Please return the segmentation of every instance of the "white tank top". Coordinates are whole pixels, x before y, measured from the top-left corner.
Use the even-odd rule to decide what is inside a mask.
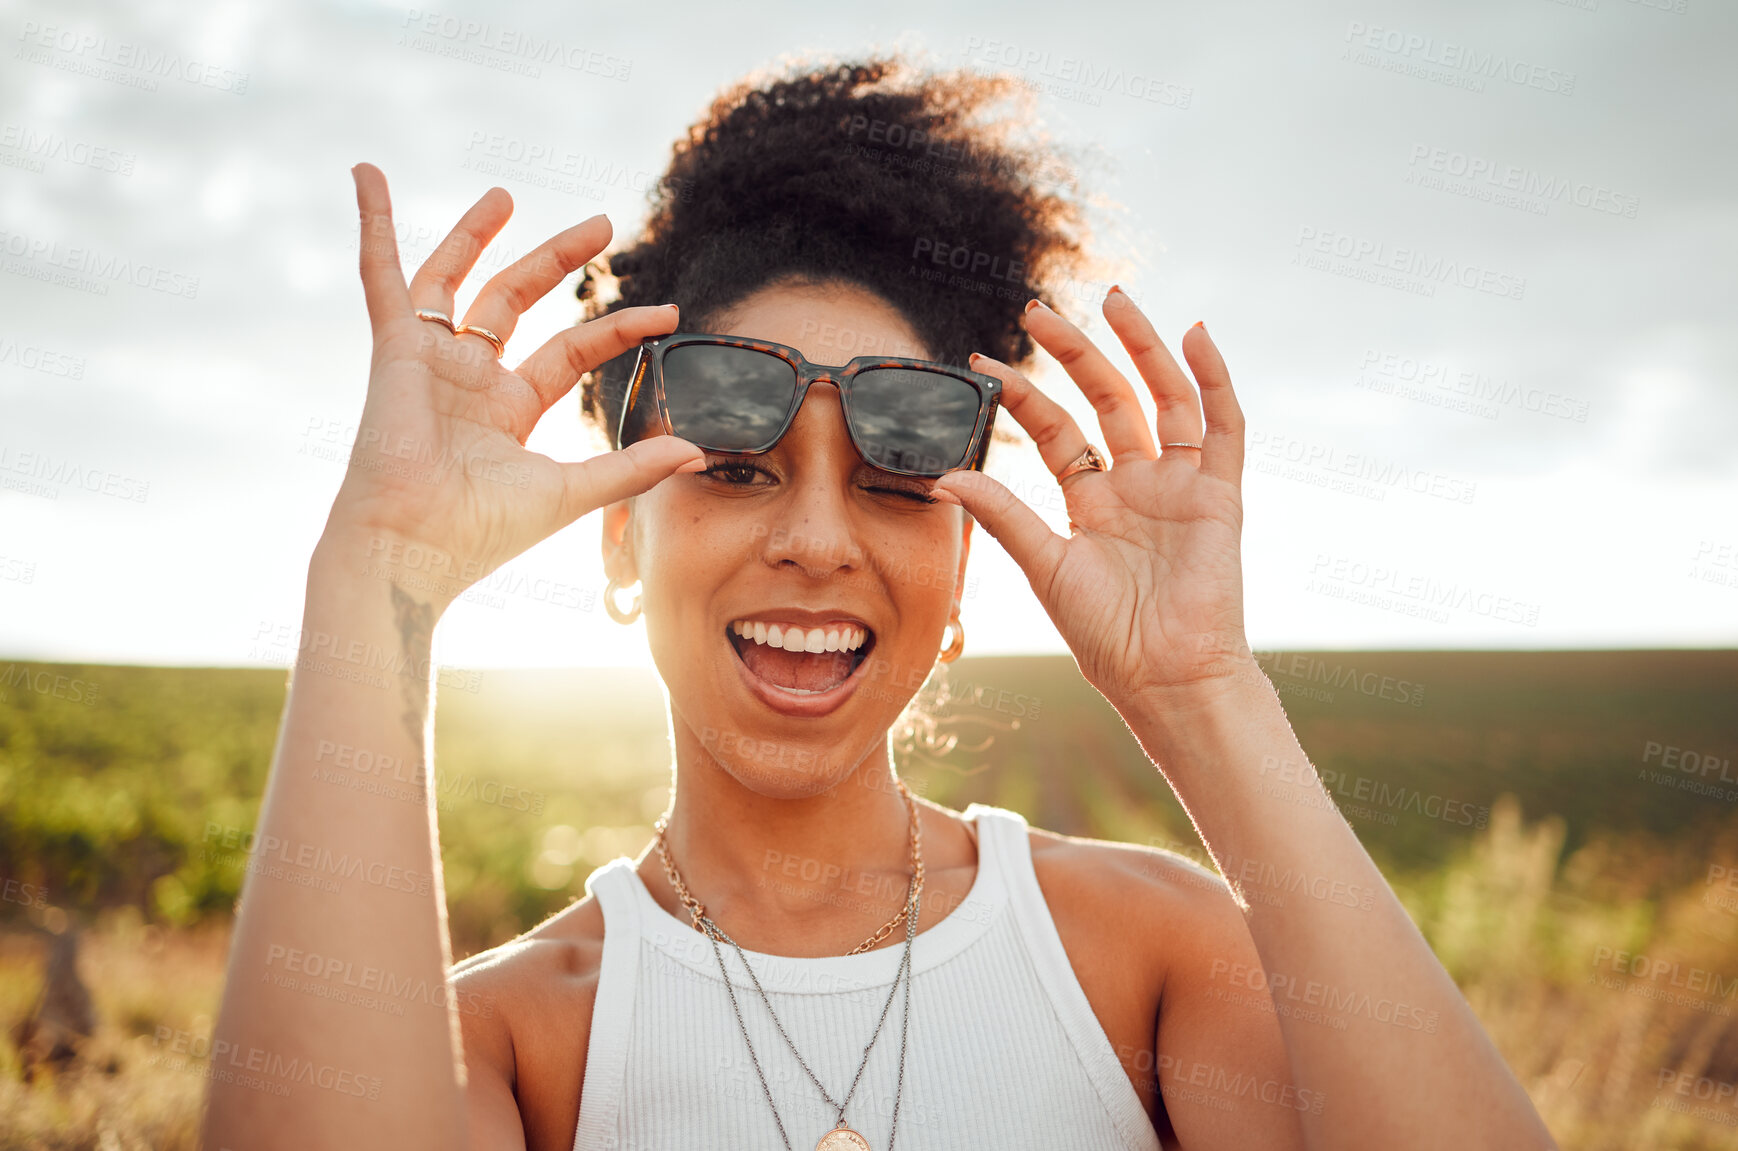
[[[909,1039],[894,1151],[929,1151],[982,1146],[1159,1151],[1158,1137],[1070,965],[1033,870],[1025,818],[1010,810],[974,803],[963,813],[978,829],[979,865],[967,899],[918,933],[913,943]],[[663,1151],[694,1148],[782,1148],[779,1135],[708,939],[657,904],[625,856],[592,871],[585,884],[605,915],[605,933],[574,1151]],[[874,1031],[903,956],[903,943],[856,955],[800,958],[744,950],[791,1041],[833,1099],[843,1099]],[[743,1019],[793,1151],[810,1151],[837,1119],[782,1040],[733,947],[720,943]],[[894,999],[844,1118],[879,1151],[888,1149],[899,1062],[903,986]],[[854,899],[848,874],[837,898]]]

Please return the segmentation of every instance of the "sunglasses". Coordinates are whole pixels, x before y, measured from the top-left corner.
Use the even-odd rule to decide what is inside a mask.
[[[640,348],[616,436],[618,450],[649,436],[672,433],[708,451],[756,456],[772,449],[789,429],[811,384],[822,379],[837,386],[852,445],[867,463],[893,474],[935,478],[957,468],[982,469],[1002,385],[992,376],[922,359],[860,356],[840,368],[810,363],[795,348],[767,341],[727,335],[684,333],[645,340]]]

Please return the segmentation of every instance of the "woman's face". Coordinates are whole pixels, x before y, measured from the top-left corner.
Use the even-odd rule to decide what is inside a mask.
[[[707,456],[708,471],[671,477],[632,501],[607,509],[604,536],[605,567],[624,587],[639,579],[651,651],[671,699],[679,764],[713,761],[756,793],[788,799],[828,791],[872,754],[884,762],[887,730],[933,668],[964,574],[972,523],[961,507],[928,498],[933,481],[882,473],[865,462],[851,445],[835,385],[813,383],[788,433],[770,452],[754,457]],[[900,314],[878,296],[848,285],[783,285],[764,288],[709,325],[710,330],[786,343],[817,364],[841,365],[856,355],[931,356]]]

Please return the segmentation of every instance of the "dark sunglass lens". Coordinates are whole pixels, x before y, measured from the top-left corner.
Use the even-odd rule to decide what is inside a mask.
[[[851,400],[852,430],[869,461],[885,468],[938,476],[948,469],[964,465],[981,406],[978,390],[968,382],[939,372],[904,368],[882,368],[863,371],[855,377]]]
[[[797,380],[795,367],[777,356],[752,349],[690,343],[668,349],[661,364],[665,397],[674,433],[697,444],[722,451],[757,451],[769,447],[789,411]]]

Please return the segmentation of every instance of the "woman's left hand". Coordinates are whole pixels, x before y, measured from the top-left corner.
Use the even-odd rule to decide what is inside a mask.
[[[1132,385],[1076,326],[1041,304],[1027,308],[1026,326],[1036,341],[1060,362],[1097,411],[1108,470],[1076,472],[1061,483],[1073,534],[1063,539],[1002,484],[978,471],[958,470],[937,481],[1013,556],[1073,653],[1086,679],[1118,708],[1188,688],[1226,683],[1249,663],[1244,629],[1240,545],[1244,420],[1223,360],[1199,323],[1182,338],[1183,354],[1200,386],[1198,394],[1140,309],[1121,290],[1112,289],[1102,310],[1157,403],[1156,433],[1147,425]],[[1031,436],[1053,476],[1082,454],[1089,440],[1066,410],[1011,367],[977,355],[971,366],[1003,380],[1002,405]]]

